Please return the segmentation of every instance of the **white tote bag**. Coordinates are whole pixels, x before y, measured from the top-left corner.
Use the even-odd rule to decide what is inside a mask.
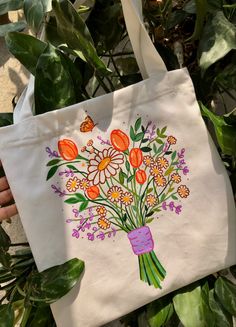
[[[87,327],[100,326],[125,314],[172,291],[236,262],[236,225],[234,201],[227,173],[203,122],[195,96],[193,85],[186,68],[168,72],[152,44],[141,22],[140,8],[136,8],[137,1],[122,0],[123,8],[129,34],[144,81],[109,94],[62,109],[33,117],[30,110],[32,92],[31,83],[19,103],[15,116],[16,124],[0,129],[0,156],[22,220],[23,225],[38,267],[39,271],[77,257],[85,261],[85,271],[81,281],[72,291],[52,306],[53,311],[58,327]]]

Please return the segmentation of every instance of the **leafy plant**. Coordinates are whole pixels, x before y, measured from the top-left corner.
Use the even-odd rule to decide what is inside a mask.
[[[45,38],[43,42],[37,38],[23,33],[11,32],[6,37],[6,42],[10,51],[35,77],[35,99],[34,113],[39,114],[91,98],[102,92],[110,92],[121,87],[136,83],[141,79],[134,56],[129,44],[119,0],[97,0],[83,6],[74,6],[67,0],[32,0],[12,1],[0,1],[0,14],[22,7],[28,25],[37,36],[43,25],[45,29]],[[220,155],[229,172],[234,191],[236,191],[236,122],[235,109],[227,105],[226,97],[236,100],[235,92],[236,86],[236,7],[233,0],[193,0],[177,1],[165,0],[159,1],[143,0],[145,20],[155,45],[169,69],[177,69],[183,66],[187,66],[193,81],[203,116],[207,125],[213,127]],[[236,286],[218,272],[150,304],[122,318],[125,326],[177,326],[180,320],[185,327],[220,326],[232,326],[232,316],[236,315],[235,308]],[[49,308],[37,306],[28,290],[31,282],[35,280],[40,293],[43,277],[38,277],[30,251],[21,253],[21,262],[8,252],[9,242],[8,237],[1,231],[4,246],[1,250],[0,261],[2,265],[0,269],[1,283],[6,281],[11,285],[7,292],[16,287],[15,294],[10,293],[4,298],[9,302],[0,307],[0,317],[4,317],[5,326],[12,326],[13,310],[28,318],[31,324],[39,319],[45,318],[44,326],[55,326]],[[220,100],[224,109],[224,114],[216,113],[215,105],[216,99]],[[55,172],[58,164],[54,162],[49,165],[49,179]],[[1,115],[0,126],[9,123],[9,117]],[[121,184],[126,180],[126,174],[121,172],[118,177]],[[138,123],[129,134],[138,138],[136,133],[139,128]],[[166,131],[159,131],[158,138],[161,146],[162,135]],[[21,277],[36,275],[27,281],[25,277],[21,283]],[[231,267],[231,273],[235,276],[235,267]],[[20,281],[20,287],[16,288],[18,277]],[[127,162],[126,170],[129,171],[130,167]],[[39,298],[43,299],[42,292]]]

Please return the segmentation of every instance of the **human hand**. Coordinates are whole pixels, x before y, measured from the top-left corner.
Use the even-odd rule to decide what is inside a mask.
[[[5,176],[4,177],[0,177],[0,221],[5,220],[3,219],[8,219],[17,214],[17,208],[15,204],[12,204],[6,205],[13,200],[13,196],[11,191],[7,180]],[[1,166],[1,160],[0,162],[0,168]],[[4,208],[3,206],[4,204]]]

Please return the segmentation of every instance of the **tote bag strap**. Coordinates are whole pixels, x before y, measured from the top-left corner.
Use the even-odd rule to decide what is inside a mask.
[[[158,74],[167,72],[166,67],[161,57],[158,53],[153,44],[143,24],[142,11],[142,0],[121,0],[123,11],[124,16],[127,29],[134,52],[140,71],[144,80],[154,74],[156,75]]]

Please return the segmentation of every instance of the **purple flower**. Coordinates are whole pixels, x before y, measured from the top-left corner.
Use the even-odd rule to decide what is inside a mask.
[[[87,233],[88,240],[93,241],[94,241],[94,234],[92,233]]]
[[[71,223],[72,221],[72,219],[66,219],[66,223]]]
[[[105,238],[105,234],[102,232],[100,232],[96,237],[101,240],[104,240]]]
[[[167,210],[167,205],[165,201],[162,203],[162,208],[163,210]]]
[[[180,157],[181,159],[184,158],[185,149],[183,147],[180,152],[177,153],[179,159]]]
[[[187,166],[186,165],[183,169],[183,174],[186,175],[189,173],[189,170]]]
[[[57,194],[61,197],[62,197],[66,195],[66,191],[65,190],[61,191],[61,188],[56,186],[57,185],[51,185],[51,188],[55,191],[53,192]]]
[[[91,227],[91,225],[88,221],[84,226],[85,229],[90,229]]]
[[[179,205],[175,207],[175,213],[179,215],[179,214],[182,210],[182,206],[180,205]]]
[[[77,229],[73,229],[72,237],[74,237],[78,239],[80,236],[79,231]]]
[[[77,209],[73,209],[72,212],[74,213],[74,217],[77,218],[79,215],[79,211]]]
[[[169,207],[172,212],[175,207],[174,202],[172,200],[169,204]]]
[[[110,141],[108,140],[103,140],[101,136],[97,136],[97,138],[100,142],[101,145],[111,145]]]
[[[74,175],[74,174],[73,170],[69,169],[70,170],[65,169],[64,171],[59,172],[59,176],[61,176],[65,175],[67,177],[73,177]]]
[[[93,221],[94,217],[93,210],[92,208],[89,208],[89,216],[90,216],[89,220],[92,221]]]
[[[185,160],[183,159],[179,161],[180,165],[182,165],[186,164]]]
[[[165,143],[163,150],[163,152],[167,152],[169,147],[169,144],[167,143]]]
[[[51,158],[55,157],[58,158],[59,156],[57,151],[53,151],[48,147],[46,147],[46,152],[47,152],[49,157]]]
[[[92,229],[93,231],[97,231],[99,229],[97,227],[93,227]]]

